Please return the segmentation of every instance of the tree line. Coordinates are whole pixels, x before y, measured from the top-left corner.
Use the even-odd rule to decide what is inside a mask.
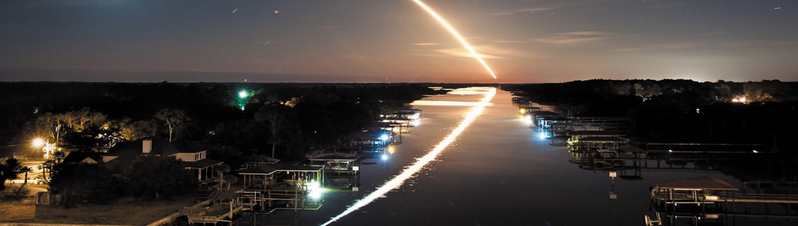
[[[102,202],[126,195],[147,199],[160,199],[172,197],[176,191],[193,186],[195,182],[173,157],[145,156],[125,164],[107,165],[61,164],[69,152],[105,152],[117,143],[157,137],[171,142],[176,141],[186,142],[198,150],[209,150],[209,157],[224,161],[229,169],[238,169],[242,162],[275,158],[285,160],[302,160],[309,149],[334,148],[343,136],[367,126],[381,114],[389,114],[426,95],[439,93],[426,87],[413,84],[340,84],[336,85],[288,84],[194,83],[190,84],[162,83],[74,83],[40,82],[36,83],[0,83],[0,106],[8,110],[0,113],[0,125],[4,130],[20,131],[13,139],[15,143],[28,143],[33,139],[43,139],[51,152],[46,159],[45,168],[52,175],[51,190],[64,196],[63,205],[72,205],[82,202]],[[43,148],[34,148],[26,155],[41,158]],[[0,170],[18,173],[23,171],[2,166]],[[235,182],[232,176],[224,175],[228,185]]]
[[[653,80],[593,80],[559,83],[504,86],[505,89],[519,93],[538,103],[554,106],[559,113],[568,116],[586,116],[631,117],[634,122],[634,135],[639,141],[662,142],[758,143],[779,152],[794,153],[798,148],[789,138],[797,135],[794,128],[798,125],[798,119],[793,115],[798,115],[798,83],[773,80],[764,80],[760,82],[732,82],[720,80],[716,82],[698,82],[690,80],[666,80],[657,81]]]

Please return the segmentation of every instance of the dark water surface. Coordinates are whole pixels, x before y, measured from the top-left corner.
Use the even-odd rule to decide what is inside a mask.
[[[713,176],[741,188],[740,180],[716,172],[642,171],[642,179],[630,180],[615,178],[614,183],[607,172],[580,169],[577,165],[566,161],[572,157],[566,147],[551,145],[550,140],[540,139],[536,130],[523,123],[516,107],[512,105],[510,93],[499,90],[491,103],[469,128],[433,162],[398,189],[330,225],[645,225],[644,215],[654,216],[650,209],[650,192],[648,188],[656,182],[700,176]],[[439,142],[464,118],[464,113],[472,108],[465,106],[415,106],[423,110],[421,125],[403,136],[401,144],[394,145],[396,152],[386,161],[362,166],[362,185],[359,192],[337,192],[324,194],[324,207],[316,211],[305,211],[295,215],[293,211],[281,211],[258,217],[254,223],[251,218],[239,221],[239,225],[266,224],[319,225],[339,214],[356,200],[361,198],[433,148]],[[423,100],[442,101],[479,101],[484,95],[448,95],[427,97]],[[736,225],[757,225],[758,223],[735,222]],[[609,193],[614,191],[618,198],[611,201]],[[773,224],[793,225],[784,222]]]

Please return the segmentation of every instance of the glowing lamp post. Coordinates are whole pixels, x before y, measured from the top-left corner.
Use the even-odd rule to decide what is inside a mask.
[[[43,156],[45,160],[43,165],[42,166],[43,173],[43,177],[46,178],[46,171],[48,163],[48,161],[51,157],[53,153],[52,152],[56,149],[55,145],[49,143],[49,142],[50,141],[39,138],[35,139],[34,139],[32,143],[34,147],[41,148],[42,148],[44,154]]]
[[[50,144],[49,141],[39,138],[33,140],[33,146],[38,148],[42,148],[42,149],[44,153],[44,158],[47,159],[52,155],[52,151],[55,149],[54,145]]]

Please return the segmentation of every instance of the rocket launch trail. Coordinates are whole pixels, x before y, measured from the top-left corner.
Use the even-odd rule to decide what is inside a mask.
[[[433,17],[437,20],[451,33],[455,36],[457,40],[459,40],[464,47],[468,50],[477,61],[479,61],[492,76],[495,80],[497,78],[495,74],[487,64],[482,58],[470,45],[459,33],[440,16],[434,11],[419,0],[414,0],[417,4],[425,10]]]

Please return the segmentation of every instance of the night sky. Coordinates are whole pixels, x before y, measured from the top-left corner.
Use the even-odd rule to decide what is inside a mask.
[[[499,77],[496,81],[447,30],[411,0],[272,0],[222,1],[44,0],[26,1],[4,0],[0,2],[0,81],[239,82],[339,82],[471,82],[534,83],[592,79],[690,79],[698,81],[759,81],[765,79],[798,80],[798,0],[428,0],[424,2],[439,13],[473,45]]]

